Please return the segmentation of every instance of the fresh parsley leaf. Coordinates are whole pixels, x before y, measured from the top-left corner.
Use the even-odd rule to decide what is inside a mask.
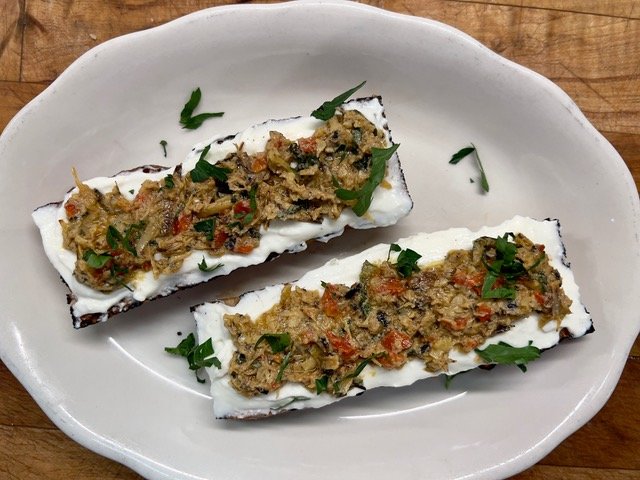
[[[290,361],[291,356],[294,350],[290,350],[286,355],[283,360],[282,364],[281,364],[275,380],[278,383],[282,381],[282,379],[284,372]]]
[[[204,383],[205,380],[199,377],[197,371],[201,368],[215,366],[218,368],[222,367],[220,360],[214,356],[214,351],[211,338],[197,346],[194,334],[190,333],[187,337],[180,342],[176,347],[165,347],[165,351],[171,354],[187,358],[189,369],[195,371],[196,376],[198,383]]]
[[[180,114],[180,119],[179,123],[186,129],[198,129],[206,119],[214,117],[221,117],[225,112],[205,113],[193,116],[193,113],[200,101],[202,96],[200,88],[196,88],[191,94],[190,98],[184,106]]]
[[[120,232],[113,225],[109,225],[107,230],[106,239],[107,243],[111,249],[116,249],[123,238]]]
[[[539,358],[541,351],[536,347],[532,345],[533,341],[529,341],[528,345],[524,347],[514,347],[504,342],[490,345],[483,350],[475,349],[475,352],[486,362],[494,364],[515,364],[522,372],[526,372],[526,364]]]
[[[345,380],[358,377],[365,367],[370,363],[371,359],[372,358],[366,358],[366,359],[359,363],[355,370],[350,374],[344,377],[343,380]]]
[[[167,145],[167,141],[165,140],[161,140],[159,143],[161,146],[163,150],[164,157],[166,158],[167,156],[167,151],[166,149]]]
[[[291,336],[287,333],[276,333],[272,334],[268,333],[269,334],[264,334],[259,338],[254,346],[254,348],[264,341],[266,341],[271,348],[273,354],[278,353],[283,351],[291,345]]]
[[[389,248],[388,254],[387,261],[389,261],[391,253],[392,252],[400,252],[402,249],[398,244],[392,243]]]
[[[124,238],[121,240],[122,246],[134,256],[137,258],[138,254],[135,248],[135,243],[140,237],[146,225],[144,221],[134,224],[133,224],[126,228],[124,234]]]
[[[83,259],[90,267],[94,269],[98,269],[104,267],[108,261],[112,259],[111,255],[105,254],[98,254],[90,249],[85,251],[83,255]]]
[[[323,376],[315,380],[316,392],[318,395],[323,392],[327,391],[328,387],[328,382],[329,378],[327,375],[323,375]]]
[[[417,261],[423,256],[410,249],[406,249],[401,251],[397,258],[396,269],[401,277],[405,278],[410,276],[414,271],[419,271],[419,267],[417,265]]]
[[[194,169],[190,172],[191,180],[197,183],[203,182],[209,178],[213,178],[222,181],[226,181],[228,177],[227,174],[231,171],[227,168],[219,167],[208,162],[205,159],[212,145],[207,145],[202,151]]]
[[[222,267],[223,266],[222,262],[209,267],[206,262],[204,255],[202,259],[202,260],[198,265],[199,270],[203,272],[212,272]]]
[[[453,154],[449,162],[450,164],[454,164],[454,165],[461,161],[461,160],[470,154],[475,151],[475,147],[466,147]]]
[[[480,173],[480,184],[482,189],[485,193],[489,193],[489,185],[487,177],[485,171],[481,162],[479,154],[477,149],[473,143],[471,143],[471,147],[467,147],[463,148],[454,154],[449,161],[449,163],[454,165],[458,163],[464,158],[472,153],[473,153]],[[471,178],[469,183],[475,183]]]
[[[169,189],[173,189],[175,186],[174,180],[172,174],[167,174],[164,180],[165,182],[165,188]]]
[[[363,81],[362,83],[355,87],[337,96],[332,100],[326,101],[317,109],[312,112],[311,116],[325,121],[329,119],[334,116],[336,109],[341,105],[352,95],[363,86],[365,85],[366,81]]]
[[[214,238],[215,224],[216,226],[215,218],[211,218],[206,220],[201,221],[194,224],[194,229],[199,232],[204,233],[207,240],[212,242]]]
[[[395,144],[390,147],[385,149],[373,147],[371,150],[372,155],[371,160],[371,168],[370,175],[363,186],[358,190],[348,190],[340,188],[336,189],[335,193],[337,197],[343,200],[357,200],[352,209],[357,216],[362,216],[369,209],[374,191],[384,178],[387,162],[399,147],[399,144]]]
[[[511,299],[515,298],[516,291],[512,284],[520,277],[526,274],[527,271],[522,262],[516,258],[517,248],[516,244],[509,241],[509,237],[515,239],[513,233],[508,232],[501,236],[497,237],[495,243],[495,261],[489,265],[486,261],[483,255],[482,261],[488,271],[485,277],[482,288],[482,298],[502,298]],[[501,277],[505,284],[503,287],[493,288],[494,284]]]

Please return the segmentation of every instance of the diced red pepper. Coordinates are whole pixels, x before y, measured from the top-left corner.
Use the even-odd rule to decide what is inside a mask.
[[[314,153],[315,153],[316,149],[316,142],[315,138],[311,137],[307,138],[302,138],[298,140],[299,147],[302,152],[307,154]]]
[[[181,213],[174,221],[172,227],[172,231],[173,235],[177,235],[189,229],[192,223],[192,219],[190,214]]]
[[[536,301],[537,301],[539,305],[544,306],[546,300],[545,296],[541,293],[537,291],[534,291],[534,297]]]
[[[351,343],[348,338],[335,335],[333,332],[329,331],[327,333],[327,337],[329,341],[332,346],[338,353],[342,357],[347,360],[354,356],[356,353],[356,349]]]
[[[263,171],[267,168],[267,159],[265,154],[261,152],[261,154],[256,155],[253,160],[251,166],[251,170],[253,173],[257,173]]]
[[[391,278],[382,278],[378,277],[373,279],[371,283],[371,287],[374,292],[378,294],[385,295],[400,295],[407,289],[403,281],[397,278],[389,277]]]
[[[333,318],[337,317],[340,313],[340,309],[335,294],[335,287],[329,284],[325,288],[323,295],[320,302],[321,308],[323,312],[326,315]]]
[[[444,324],[449,330],[456,331],[460,331],[465,329],[470,319],[469,317],[458,317],[454,319],[441,319],[440,322]]]
[[[480,294],[480,288],[484,282],[485,272],[477,272],[473,274],[468,274],[462,271],[458,270],[454,274],[452,279],[454,284],[460,286],[465,286],[473,290],[476,294]]]
[[[488,322],[491,318],[493,312],[492,308],[488,305],[484,304],[478,304],[475,309],[474,313],[476,318],[481,322]]]
[[[255,247],[251,244],[241,239],[238,239],[235,244],[233,250],[236,253],[247,254],[251,252]]]
[[[235,214],[246,214],[251,212],[251,208],[249,202],[244,200],[241,200],[235,204],[233,210]]]
[[[66,213],[69,218],[73,217],[79,213],[79,209],[75,202],[72,202],[71,200],[66,203],[64,207]]]
[[[229,237],[229,234],[225,231],[220,229],[216,229],[214,236],[214,244],[215,248],[219,248],[223,246],[225,242]]]
[[[408,335],[395,329],[390,331],[383,337],[381,341],[381,345],[389,352],[398,353],[411,347],[412,343],[411,339]]]

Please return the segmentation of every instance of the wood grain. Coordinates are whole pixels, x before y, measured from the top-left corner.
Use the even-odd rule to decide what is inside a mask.
[[[640,0],[371,0],[366,3],[394,11],[438,20],[458,28],[474,37],[491,49],[553,80],[571,96],[597,129],[601,131],[619,152],[629,167],[637,186],[640,182]],[[199,9],[234,2],[226,0],[55,0],[0,0],[0,130],[4,128],[13,115],[52,81],[75,59],[94,46],[115,36],[152,27]],[[4,365],[0,364],[0,479],[44,479],[59,480],[73,478],[104,480],[119,479],[132,480],[142,478],[127,468],[88,451],[60,432],[42,412]],[[640,350],[639,338],[635,343],[617,388],[602,411],[536,465],[515,477],[519,480],[550,479],[640,479]]]

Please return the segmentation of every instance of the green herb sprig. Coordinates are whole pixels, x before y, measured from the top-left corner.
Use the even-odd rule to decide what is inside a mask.
[[[181,111],[179,123],[186,129],[196,129],[200,127],[205,120],[215,117],[221,117],[225,112],[203,113],[193,116],[194,111],[200,102],[202,94],[200,89],[198,86],[191,94],[189,99]]]
[[[166,148],[168,144],[166,140],[161,140],[159,143],[161,146],[163,150],[163,154],[166,159],[167,156],[167,150]]]
[[[483,257],[482,260],[487,270],[483,284],[481,294],[482,298],[514,299],[516,295],[516,291],[513,284],[518,278],[526,274],[527,270],[522,262],[516,258],[517,247],[515,243],[509,241],[510,237],[515,239],[513,233],[508,232],[501,236],[497,237],[495,245],[496,259],[490,266]],[[505,281],[505,286],[496,288],[492,288],[498,279],[501,278]]]
[[[362,216],[369,209],[374,191],[384,178],[387,162],[399,147],[399,144],[395,144],[388,148],[382,149],[374,147],[371,150],[372,155],[371,160],[371,170],[368,178],[360,189],[356,190],[349,190],[341,188],[336,188],[335,193],[338,198],[344,200],[357,200],[352,209],[357,216]]]
[[[198,222],[194,224],[194,229],[199,232],[205,234],[205,238],[209,241],[213,241],[214,237],[214,233],[216,224],[215,218],[209,218],[209,219]]]
[[[224,264],[220,263],[210,266],[207,265],[206,261],[204,256],[203,256],[202,260],[198,265],[199,270],[203,272],[212,272],[222,267],[223,265]]]
[[[289,333],[269,333],[261,335],[254,346],[255,348],[264,341],[268,342],[273,354],[278,353],[283,351],[292,344],[291,337]]]
[[[211,338],[199,345],[197,345],[194,334],[190,333],[187,337],[180,342],[176,347],[165,347],[164,350],[168,353],[186,358],[188,362],[189,369],[195,372],[196,378],[199,383],[203,383],[206,381],[198,376],[198,370],[202,368],[214,366],[218,368],[222,366],[220,360],[215,356]]]
[[[91,249],[88,250],[83,253],[83,259],[90,267],[94,269],[98,269],[102,268],[112,259],[111,255],[105,253],[101,254],[98,254]]]
[[[473,153],[477,165],[480,172],[480,184],[482,189],[485,193],[489,193],[489,185],[487,177],[479,156],[477,149],[473,143],[471,143],[471,147],[467,147],[463,148],[454,154],[449,161],[449,163],[455,165],[461,161],[465,157]],[[472,179],[470,179],[470,183],[474,183]]]
[[[527,372],[526,364],[539,358],[541,353],[540,349],[532,345],[533,341],[529,341],[528,345],[524,347],[514,347],[502,341],[498,343],[490,345],[483,350],[475,349],[475,352],[485,361],[492,364],[513,364],[519,368],[522,372]]]
[[[363,86],[365,85],[366,81],[364,81],[356,86],[337,96],[333,99],[329,101],[325,101],[322,105],[311,113],[311,117],[312,116],[319,119],[324,121],[328,120],[335,115],[336,109],[341,105],[352,95]]]
[[[401,277],[406,278],[410,276],[414,272],[419,271],[419,268],[416,262],[423,256],[411,249],[403,249],[396,243],[390,245],[387,261],[389,260],[391,252],[400,252],[397,258],[395,267]]]
[[[202,151],[200,156],[193,170],[191,170],[190,175],[193,182],[200,183],[210,178],[214,178],[221,181],[226,181],[230,172],[230,169],[214,165],[205,160],[205,158],[211,147],[211,145],[207,145]]]

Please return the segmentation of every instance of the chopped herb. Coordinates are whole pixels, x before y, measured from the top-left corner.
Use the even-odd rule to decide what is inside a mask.
[[[116,249],[123,238],[119,231],[113,225],[109,225],[107,230],[106,239],[107,243],[111,249]]]
[[[449,163],[454,165],[461,161],[464,158],[470,154],[475,151],[475,147],[465,147],[457,152],[453,155],[452,156],[449,162]]]
[[[202,151],[194,169],[190,172],[191,180],[197,183],[203,182],[209,178],[213,178],[222,181],[226,181],[230,170],[227,168],[218,167],[205,160],[205,158],[211,147],[211,145],[207,145]]]
[[[323,376],[315,380],[316,392],[318,395],[323,392],[327,391],[328,385],[328,379],[329,379],[327,375],[323,375]]]
[[[191,94],[190,98],[183,108],[180,114],[180,119],[179,123],[186,129],[198,129],[206,119],[214,117],[221,117],[225,112],[204,113],[193,116],[193,113],[200,101],[202,96],[200,88],[196,88]]]
[[[129,192],[129,193],[133,195],[134,193],[134,189],[130,189]]]
[[[165,178],[164,180],[165,182],[165,188],[169,189],[173,189],[175,185],[174,181],[173,176],[172,174],[168,174]]]
[[[417,265],[417,261],[423,256],[410,249],[405,249],[400,252],[397,259],[396,268],[401,277],[405,278],[410,276],[414,271],[419,271],[419,267]]]
[[[291,336],[287,333],[282,333],[278,334],[263,334],[257,341],[254,348],[258,346],[261,342],[266,341],[271,348],[273,354],[278,353],[284,351],[287,347],[291,345]]]
[[[325,121],[329,119],[334,116],[336,109],[346,101],[349,97],[363,86],[367,81],[363,81],[362,83],[355,87],[337,96],[331,101],[326,101],[317,109],[312,112],[311,116]]]
[[[368,209],[371,203],[373,193],[376,188],[382,181],[385,174],[387,162],[395,152],[400,144],[395,144],[388,148],[382,149],[373,147],[371,150],[372,154],[372,163],[370,175],[363,186],[358,190],[349,190],[338,188],[335,191],[336,196],[343,200],[357,200],[355,205],[351,208],[357,216],[362,216]]]
[[[392,252],[400,252],[402,249],[398,244],[392,243],[389,248],[388,254],[387,261],[389,261],[391,253]]]
[[[480,172],[480,183],[482,188],[485,193],[489,193],[489,186],[485,171],[481,162],[477,149],[472,142],[471,147],[466,147],[460,150],[453,155],[450,160],[449,163],[454,165],[460,162],[464,158],[474,152],[476,163]],[[471,183],[475,182],[471,179],[469,179]]]
[[[302,401],[309,400],[309,397],[297,396],[293,396],[285,403],[276,407],[272,407],[269,409],[274,410],[281,410],[294,403],[298,401]]]
[[[216,226],[215,218],[211,218],[206,220],[201,221],[194,224],[194,229],[199,232],[204,233],[207,240],[212,242],[214,238],[215,224]]]
[[[527,271],[522,262],[516,258],[517,247],[515,243],[509,241],[509,237],[515,238],[512,233],[507,233],[496,238],[495,248],[496,252],[496,260],[490,265],[482,258],[483,263],[487,269],[487,273],[484,280],[481,294],[482,298],[495,298],[514,299],[516,294],[513,284],[518,278],[527,273]],[[493,288],[494,284],[501,277],[505,284],[503,287]]]
[[[203,272],[212,272],[222,267],[223,266],[222,262],[209,267],[206,262],[204,255],[202,259],[202,260],[198,265],[199,270]]]
[[[107,262],[113,258],[107,254],[96,254],[93,250],[89,249],[89,250],[85,251],[83,255],[83,259],[91,268],[98,269],[104,267]]]
[[[167,145],[167,141],[166,140],[162,140],[158,143],[162,146],[164,156],[166,159],[167,155],[167,151],[166,149]]]
[[[366,359],[359,363],[355,370],[350,374],[344,377],[343,380],[345,380],[358,377],[363,370],[368,364],[371,360],[371,358],[366,358]]]
[[[138,254],[135,248],[134,244],[140,236],[146,225],[144,221],[128,226],[124,233],[124,237],[121,242],[122,242],[122,246],[134,256],[137,258]]]
[[[536,347],[532,345],[533,341],[529,341],[528,345],[524,347],[514,347],[504,342],[490,345],[483,350],[475,349],[475,352],[485,361],[494,364],[515,364],[522,372],[526,372],[526,364],[539,358],[541,351]]]
[[[211,338],[197,346],[194,334],[190,333],[187,337],[180,342],[176,347],[165,347],[165,351],[171,354],[181,356],[186,358],[189,365],[189,369],[195,371],[196,376],[198,383],[204,383],[205,380],[199,377],[197,371],[201,368],[215,366],[221,369],[221,363],[219,359],[214,356],[214,351]]]
[[[282,379],[284,372],[290,361],[290,358],[292,354],[293,350],[290,350],[286,355],[283,360],[282,364],[281,364],[275,380],[278,383],[282,381]]]

